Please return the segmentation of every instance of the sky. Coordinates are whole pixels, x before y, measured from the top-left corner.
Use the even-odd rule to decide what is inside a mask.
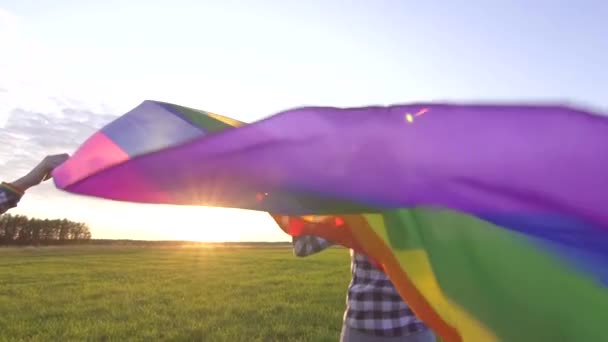
[[[25,173],[47,154],[73,152],[90,134],[147,99],[165,101],[226,115],[249,123],[284,110],[305,105],[356,106],[428,101],[489,102],[551,102],[568,103],[608,113],[608,2],[597,0],[564,1],[556,0],[483,0],[421,1],[399,0],[216,1],[190,0],[68,1],[0,0],[0,179],[10,181]],[[49,182],[29,192],[14,213],[37,217],[65,218],[88,223],[95,238],[222,241],[282,241],[288,239],[265,213],[232,209],[131,204],[88,198],[62,193]]]

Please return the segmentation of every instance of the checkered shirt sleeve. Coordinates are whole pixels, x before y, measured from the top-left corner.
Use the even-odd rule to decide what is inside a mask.
[[[355,329],[377,336],[405,336],[428,329],[415,315],[411,309],[403,300],[386,274],[374,266],[370,259],[364,255],[351,251],[351,266],[352,278],[347,295],[347,307],[344,319],[346,324]]]
[[[294,254],[299,257],[303,257],[318,253],[331,246],[333,243],[325,239],[319,237],[307,235],[305,236],[293,237],[292,241],[294,249]]]
[[[21,198],[22,194],[19,190],[15,189],[14,187],[7,183],[2,183],[0,186],[0,214],[4,213],[8,210],[12,208],[16,207]]]

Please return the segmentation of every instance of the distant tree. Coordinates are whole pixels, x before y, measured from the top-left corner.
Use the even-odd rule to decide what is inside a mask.
[[[80,243],[90,240],[92,237],[88,226],[84,223],[70,221],[66,219],[54,219],[56,220],[28,218],[22,215],[17,215],[5,214],[0,217],[0,245],[32,245],[49,244]]]

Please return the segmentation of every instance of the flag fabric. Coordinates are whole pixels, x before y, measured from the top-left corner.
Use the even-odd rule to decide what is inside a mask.
[[[308,107],[292,109],[248,125],[220,115],[166,103],[147,101],[91,136],[67,162],[53,172],[56,187],[72,193],[130,202],[232,207],[270,212],[283,230],[294,236],[309,234],[321,236],[368,254],[381,265],[403,297],[422,320],[447,341],[597,341],[606,339],[603,322],[608,306],[608,117],[565,106],[421,104],[351,108]]]

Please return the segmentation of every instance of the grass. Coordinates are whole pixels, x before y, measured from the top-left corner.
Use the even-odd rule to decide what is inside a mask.
[[[349,256],[345,249],[331,249],[317,256],[302,259],[293,257],[291,250],[286,248],[116,247],[82,247],[0,248],[0,341],[215,341],[338,341],[345,302],[345,294],[349,279]]]

